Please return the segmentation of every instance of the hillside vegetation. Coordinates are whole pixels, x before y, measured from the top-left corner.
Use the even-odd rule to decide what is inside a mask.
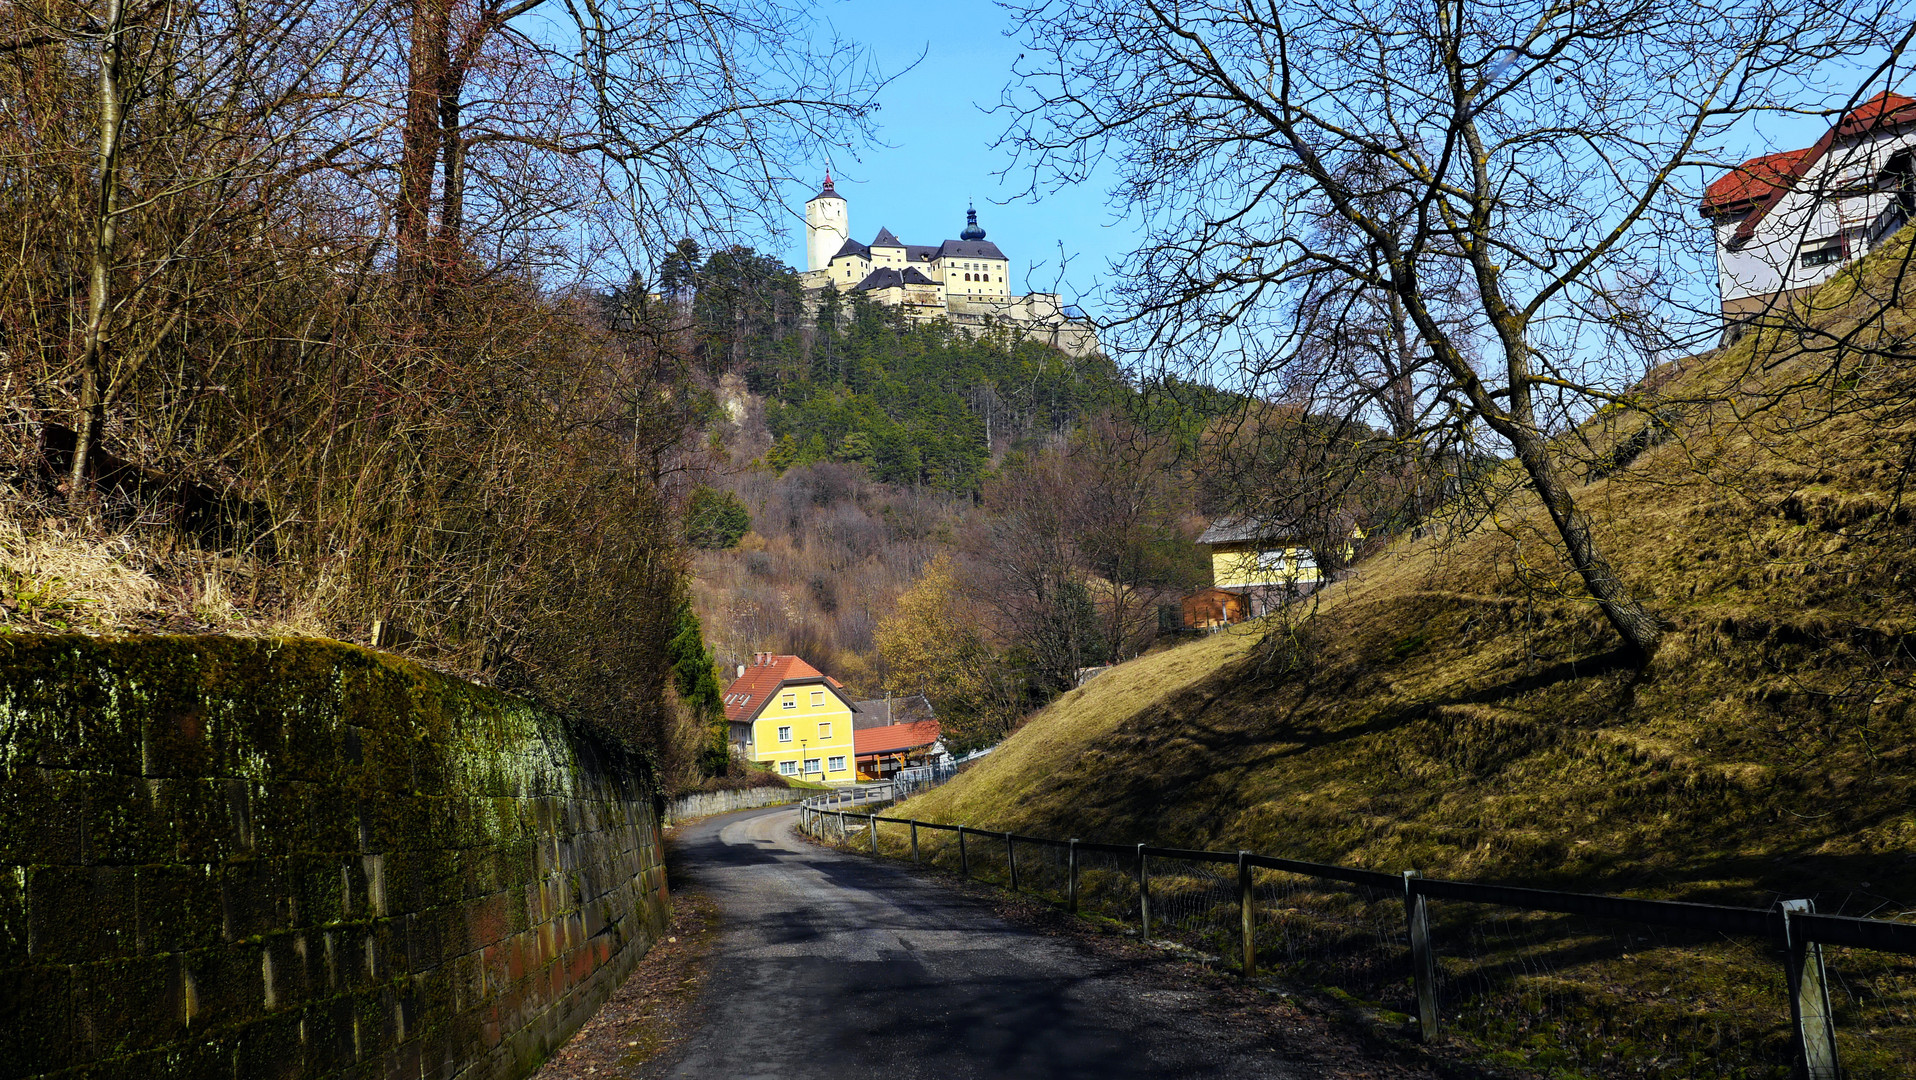
[[[1515,493],[1481,521],[1401,540],[1326,592],[1296,637],[1255,625],[1129,662],[1059,699],[968,774],[907,804],[908,815],[1040,834],[1258,851],[1353,865],[1589,890],[1761,903],[1778,894],[1817,896],[1820,910],[1862,915],[1906,911],[1916,897],[1916,679],[1916,528],[1904,493],[1916,439],[1906,313],[1895,308],[1887,321],[1862,328],[1878,359],[1828,374],[1829,354],[1804,347],[1802,335],[1758,335],[1658,374],[1667,438],[1645,437],[1641,412],[1599,416],[1573,436],[1591,449],[1577,497],[1599,523],[1633,590],[1649,599],[1667,627],[1655,656],[1639,666],[1583,596],[1534,497]],[[1824,329],[1844,332],[1856,297],[1909,255],[1907,236],[1817,294]]]

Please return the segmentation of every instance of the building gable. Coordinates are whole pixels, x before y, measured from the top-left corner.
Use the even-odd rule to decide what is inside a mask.
[[[817,685],[829,690],[852,712],[856,707],[836,680],[823,674],[797,656],[769,654],[757,654],[752,665],[745,667],[724,694],[722,700],[728,721],[749,722],[757,719],[767,705],[786,687],[800,685]]]

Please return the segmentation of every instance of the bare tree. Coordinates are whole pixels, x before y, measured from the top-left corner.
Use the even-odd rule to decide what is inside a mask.
[[[1240,5],[1214,0],[1050,0],[1018,9],[1031,58],[1006,100],[1012,119],[1005,139],[1039,184],[1079,182],[1108,161],[1120,171],[1118,191],[1146,223],[1147,237],[1120,279],[1127,315],[1114,341],[1195,365],[1235,353],[1254,376],[1262,358],[1294,347],[1285,301],[1330,274],[1402,311],[1437,377],[1418,392],[1515,462],[1550,516],[1567,562],[1626,645],[1647,657],[1659,641],[1657,618],[1623,581],[1589,516],[1573,497],[1556,436],[1599,404],[1642,407],[1629,388],[1642,373],[1615,359],[1644,297],[1673,291],[1692,229],[1685,168],[1719,161],[1731,128],[1752,111],[1796,109],[1825,61],[1901,46],[1907,11],[1896,3],[1783,5],[1692,0],[1606,0],[1489,5],[1456,0]],[[1353,258],[1350,243],[1324,243],[1311,218],[1332,218],[1374,258]]]
[[[457,280],[478,198],[527,226],[553,209],[536,205],[545,192],[512,190],[526,159],[544,159],[548,172],[584,169],[597,198],[573,190],[553,201],[574,215],[567,227],[600,218],[605,241],[629,248],[626,266],[650,266],[688,234],[721,239],[778,232],[779,183],[796,163],[815,161],[819,147],[851,145],[864,138],[882,79],[858,46],[838,39],[818,45],[809,3],[798,0],[625,0],[610,4],[564,2],[562,22],[544,19],[547,0],[412,0],[403,56],[405,83],[395,211],[395,246],[402,272],[433,297]]]

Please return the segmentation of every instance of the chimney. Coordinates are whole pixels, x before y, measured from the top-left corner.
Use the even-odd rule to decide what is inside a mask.
[[[737,666],[737,677],[742,678],[745,676],[747,669],[746,665],[742,664]]]

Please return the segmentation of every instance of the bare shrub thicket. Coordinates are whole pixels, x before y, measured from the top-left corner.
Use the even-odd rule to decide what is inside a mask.
[[[721,234],[762,221],[780,173],[769,165],[789,139],[860,139],[873,81],[835,45],[812,51],[796,5],[666,0],[580,9],[576,52],[514,26],[536,4],[423,0],[397,8],[348,0],[129,4],[122,0],[29,0],[0,11],[0,92],[11,121],[0,134],[1,343],[0,480],[8,518],[5,621],[24,628],[291,630],[372,642],[534,695],[653,752],[668,770],[697,749],[676,746],[663,680],[665,643],[685,594],[679,475],[696,461],[685,440],[707,408],[665,311],[598,295],[594,275],[623,283],[676,233],[695,224]],[[99,572],[99,551],[112,551],[119,572]]]
[[[962,540],[967,572],[961,589],[982,610],[993,637],[1028,674],[1028,693],[1036,705],[1076,685],[1080,668],[1123,661],[1139,654],[1158,638],[1161,608],[1206,583],[1209,571],[1192,541],[1196,531],[1188,473],[1175,465],[1168,444],[1107,416],[1087,421],[1065,446],[1010,463],[984,489],[981,509]]]
[[[887,686],[876,638],[878,626],[936,552],[944,548],[964,506],[946,494],[873,482],[862,466],[822,462],[788,469],[783,475],[751,470],[734,478],[740,495],[752,514],[752,530],[737,549],[696,555],[695,591],[701,616],[722,668],[729,670],[759,651],[796,654],[863,694],[879,695]]]

